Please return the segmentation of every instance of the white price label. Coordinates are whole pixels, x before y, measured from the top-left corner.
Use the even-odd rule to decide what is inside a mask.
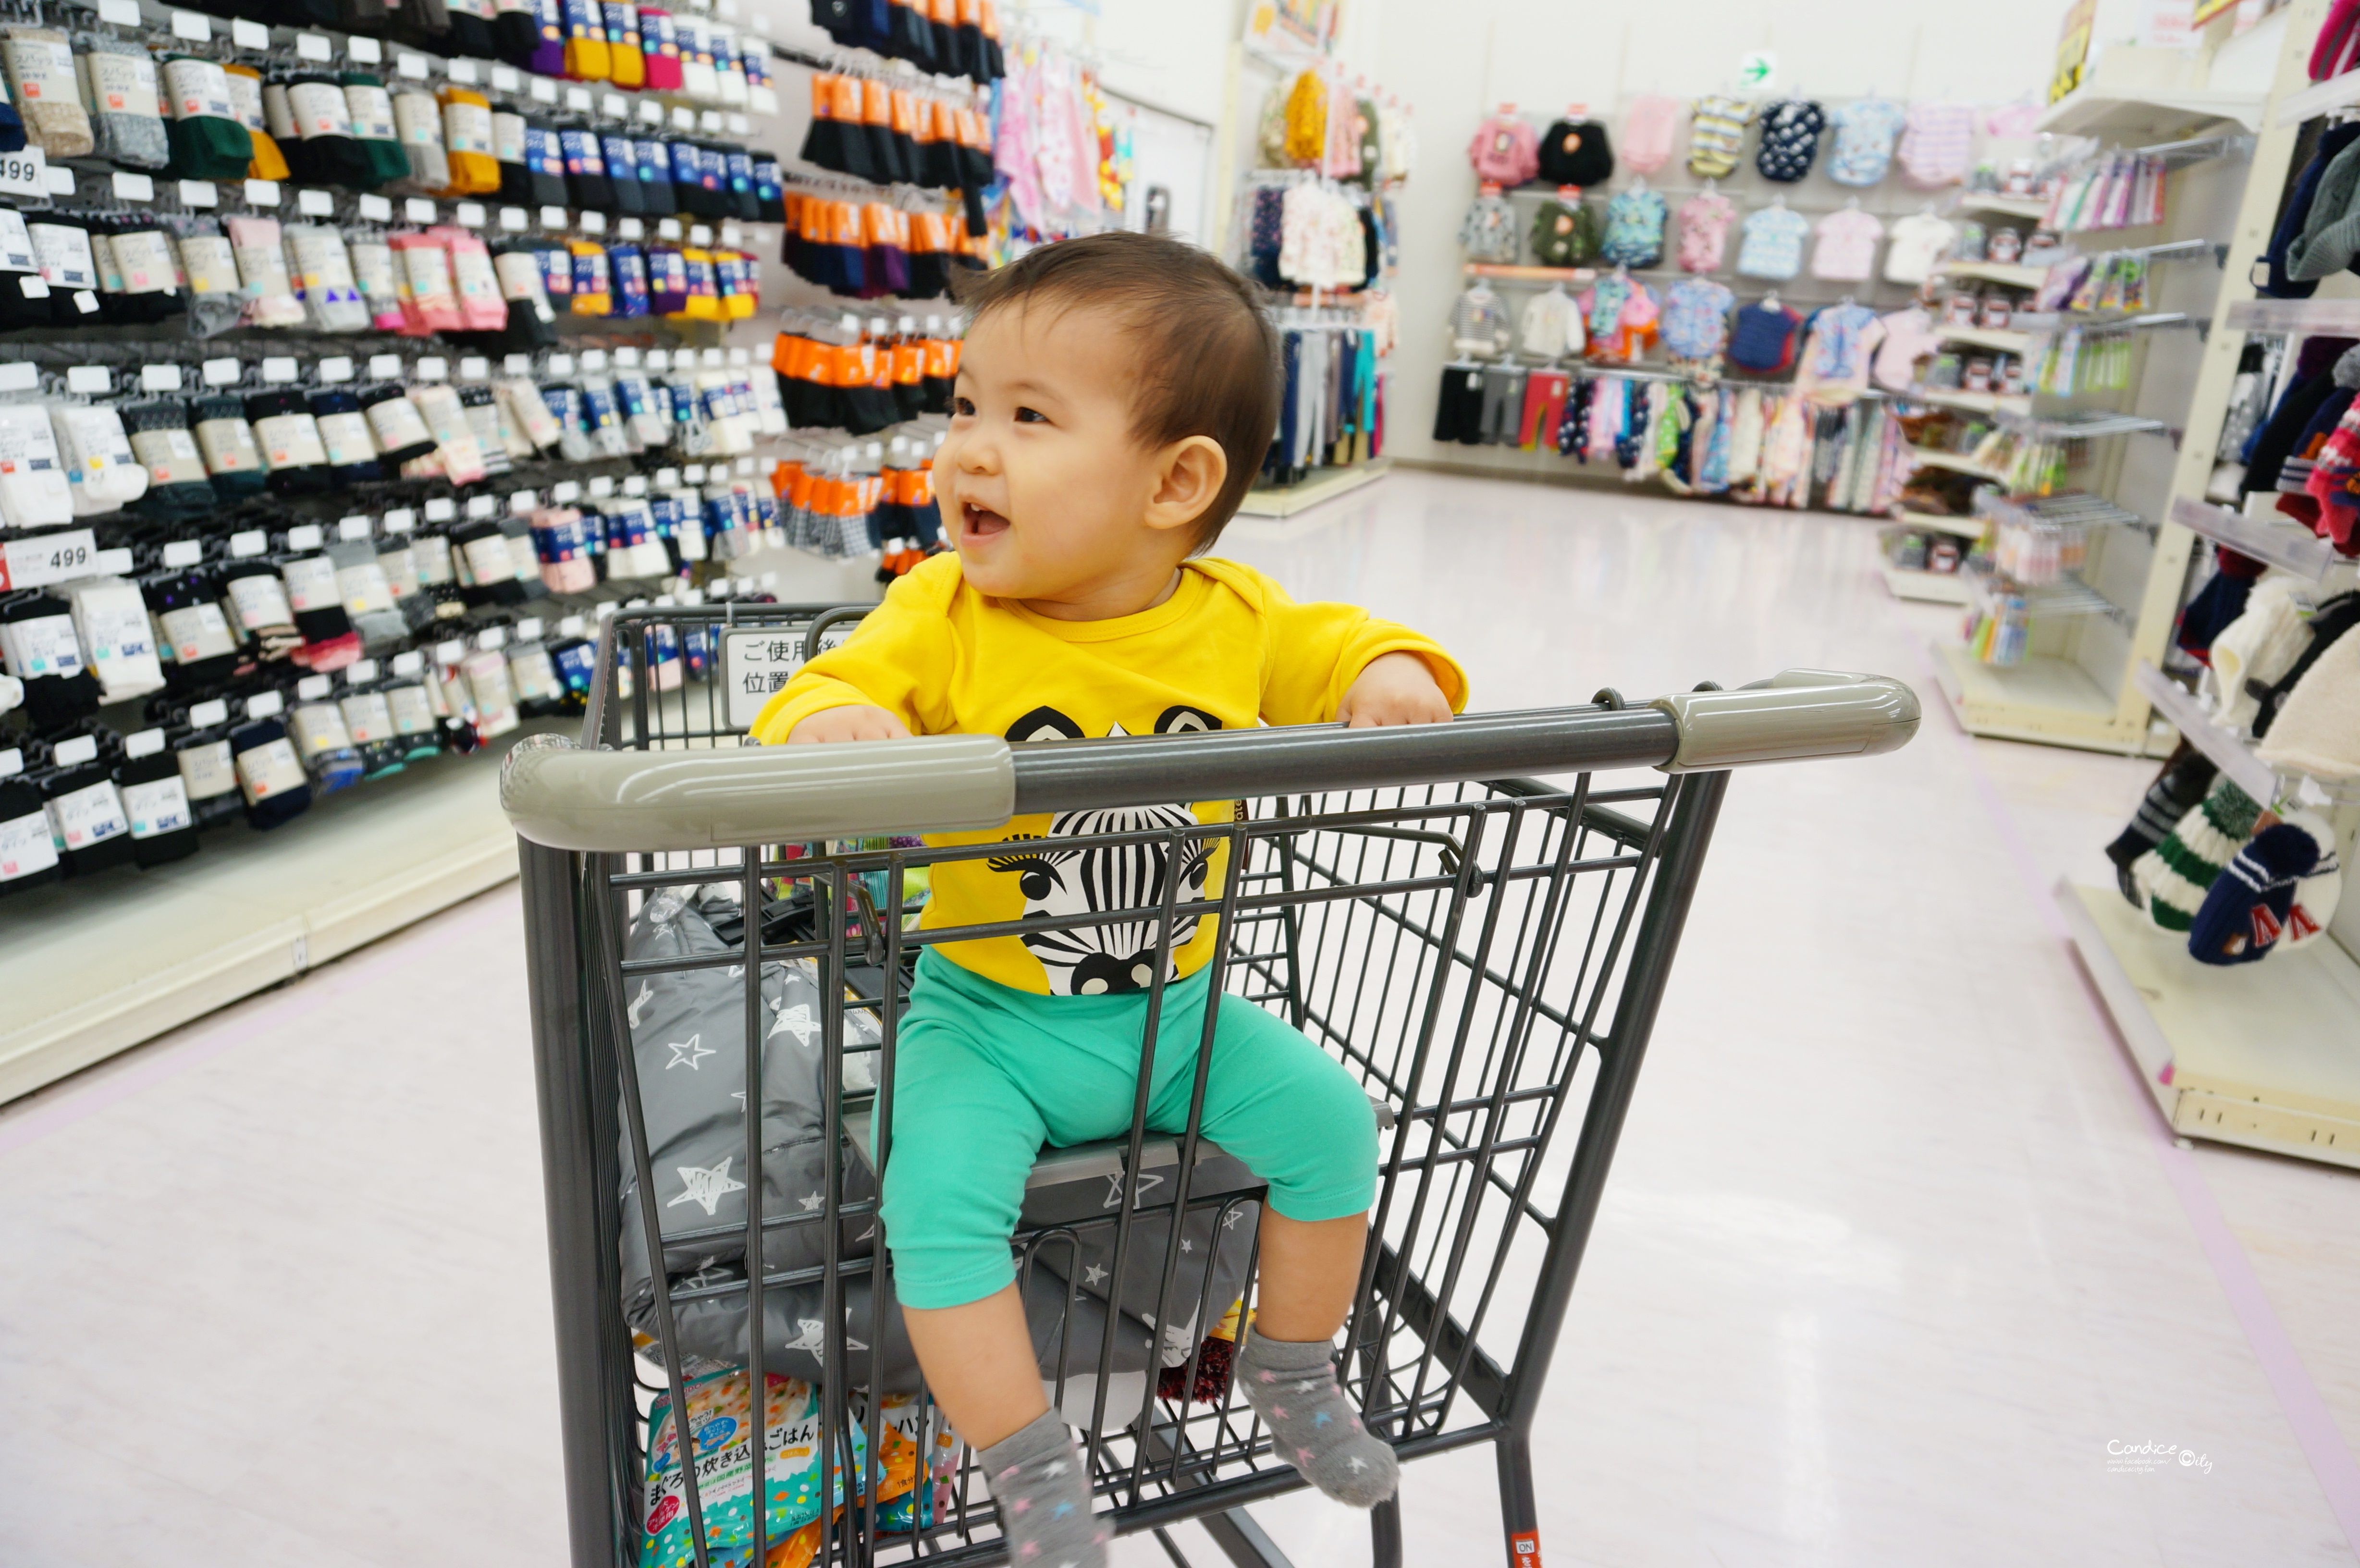
[[[295,38],[296,53],[299,59],[326,63],[333,60],[333,52],[330,40],[323,35],[308,33],[298,33]]]
[[[232,42],[237,49],[258,51],[268,51],[270,48],[270,34],[268,27],[260,23],[246,20],[232,20]]]
[[[40,147],[29,145],[18,151],[0,156],[0,192],[38,199],[48,194],[48,169],[44,153]]]
[[[298,211],[305,216],[333,216],[334,205],[333,194],[325,190],[304,189],[298,191]]]
[[[203,180],[180,180],[179,184],[180,201],[184,207],[215,209],[219,203],[218,189],[213,182]]]
[[[566,354],[554,354],[550,356],[547,363],[550,375],[561,377],[573,376],[575,366],[574,357]]]
[[[748,85],[749,105],[755,113],[766,116],[780,114],[781,106],[776,92],[767,85]],[[759,19],[766,26],[768,17]]]
[[[207,386],[223,386],[235,384],[243,376],[242,365],[236,358],[218,358],[205,361],[202,366],[202,378]]]
[[[152,392],[179,392],[183,387],[183,369],[179,364],[152,364],[141,367],[141,385],[143,390]]]
[[[683,237],[683,231],[679,220],[672,218],[663,218],[659,220],[658,232],[660,239],[678,241]]]
[[[528,89],[530,97],[536,101],[546,103],[554,103],[557,99],[557,88],[555,82],[547,77],[536,75],[530,79]]]
[[[377,39],[362,36],[353,36],[347,39],[347,57],[355,63],[375,64],[381,62],[383,57],[382,47]]]
[[[146,174],[117,171],[111,176],[114,193],[119,200],[138,201],[152,201],[155,193],[153,178]]]
[[[610,93],[603,95],[600,101],[600,113],[608,117],[616,119],[627,118],[629,112],[629,102],[619,93]]]
[[[107,367],[101,365],[78,365],[70,367],[67,373],[68,391],[78,394],[104,394],[112,390],[112,376]]]
[[[448,364],[444,358],[438,356],[420,358],[414,365],[412,372],[415,378],[423,381],[441,381],[446,379],[448,373]]]
[[[413,530],[416,525],[416,516],[410,508],[398,508],[387,511],[380,519],[385,531],[389,535],[408,533]]]
[[[208,40],[212,35],[208,19],[202,15],[188,11],[175,10],[170,13],[170,31],[175,37],[198,41]]]
[[[792,677],[803,662],[803,637],[787,629],[726,631],[723,637],[723,679],[727,691],[727,724],[733,730],[748,730],[769,701]]]
[[[750,133],[750,123],[748,117],[743,114],[731,113],[727,117],[727,125],[730,135],[744,136]]]
[[[284,712],[284,696],[277,691],[268,691],[250,697],[245,705],[248,719],[259,719],[278,716]]]
[[[315,368],[317,378],[324,385],[333,385],[352,380],[355,371],[354,362],[349,356],[333,356],[320,360]]]
[[[371,537],[372,526],[370,518],[363,514],[342,517],[338,524],[338,533],[341,540],[348,542],[365,540]]]
[[[59,167],[49,167],[45,170],[44,180],[47,191],[50,195],[74,196],[77,189],[72,171],[69,169]]]
[[[661,125],[664,116],[663,105],[650,100],[641,100],[637,106],[637,116],[641,122],[652,125]]]
[[[288,548],[292,550],[302,551],[319,549],[323,540],[323,529],[319,524],[294,525],[287,529],[286,539]]]
[[[556,206],[543,206],[540,209],[539,221],[543,229],[561,230],[567,226],[566,209]]]
[[[399,378],[402,374],[402,362],[399,354],[384,354],[370,356],[368,373],[372,378],[387,380]]]
[[[461,358],[458,369],[458,377],[464,380],[478,381],[487,378],[489,372],[489,364],[487,358],[480,356],[469,356]]]
[[[586,372],[600,372],[606,367],[608,357],[606,351],[599,349],[590,349],[583,352],[580,356],[580,366]]]
[[[406,218],[412,222],[432,224],[436,221],[438,215],[435,204],[432,200],[419,197],[409,197],[404,201],[404,212]]]
[[[274,180],[249,179],[244,182],[245,199],[252,206],[276,208],[280,204],[280,191],[279,183]]]
[[[162,561],[167,569],[178,569],[195,565],[203,559],[205,546],[201,539],[169,541],[163,547]]]
[[[538,499],[535,493],[528,490],[511,493],[508,497],[508,510],[513,516],[528,516],[537,508]]]
[[[570,504],[581,496],[581,485],[574,481],[560,482],[551,488],[552,504],[561,506]]]
[[[648,491],[648,482],[645,476],[634,474],[626,477],[623,483],[622,493],[628,497],[643,496]]]
[[[430,523],[453,521],[456,516],[454,500],[448,497],[438,497],[424,501],[422,507],[423,517]]]
[[[601,476],[591,479],[588,483],[588,494],[594,499],[610,498],[614,495],[615,482],[611,477]]]
[[[391,200],[381,195],[363,194],[357,198],[358,215],[365,221],[380,223],[390,222],[392,215]]]
[[[485,520],[494,518],[497,514],[497,503],[494,497],[486,495],[469,497],[467,504],[467,516],[472,520]]]
[[[627,216],[618,219],[617,225],[618,237],[626,241],[639,241],[644,237],[644,224],[639,218]]]
[[[521,79],[516,68],[503,64],[494,64],[490,71],[490,84],[496,91],[513,93],[521,88]]]
[[[113,26],[137,27],[143,24],[137,0],[99,0],[98,12],[101,21]]]
[[[269,356],[261,361],[261,377],[266,383],[276,384],[292,383],[300,375],[298,360],[291,356]]]
[[[675,106],[672,112],[672,124],[675,129],[685,132],[693,132],[695,128],[696,121],[694,113],[686,107]]]
[[[459,225],[469,228],[482,228],[486,221],[486,211],[480,203],[464,201],[457,203],[454,208],[455,221]]]
[[[606,216],[604,212],[593,210],[585,210],[580,213],[579,226],[585,234],[603,234],[606,229]]]
[[[518,207],[502,207],[497,213],[498,226],[505,231],[520,232],[528,227],[530,220],[527,211]]]
[[[415,54],[405,53],[397,57],[395,67],[397,73],[405,78],[422,81],[427,79],[429,74],[429,64],[425,58]]]
[[[0,592],[38,586],[92,573],[97,553],[93,530],[81,529],[14,539],[0,548]]]
[[[581,87],[570,87],[564,90],[564,105],[570,111],[587,114],[592,108],[592,97],[588,89]]]
[[[478,79],[476,64],[473,60],[463,58],[452,58],[446,61],[445,73],[452,82],[470,85],[475,84]]]

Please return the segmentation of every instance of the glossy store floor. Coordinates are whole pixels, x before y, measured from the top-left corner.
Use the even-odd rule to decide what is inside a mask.
[[[2360,1177],[2218,1148],[2175,1149],[2135,1081],[2049,911],[2046,889],[2060,870],[2093,878],[2150,766],[1961,737],[1934,693],[1922,649],[1952,613],[1892,603],[1875,576],[1868,522],[1401,473],[1366,491],[1285,523],[1240,523],[1227,546],[1305,596],[1352,598],[1440,634],[1470,664],[1482,708],[1579,702],[1606,683],[1635,698],[1802,665],[1889,671],[1927,693],[1927,724],[1898,756],[1741,775],[1734,785],[1568,1323],[1535,1443],[1549,1564],[2348,1564],[2360,1525]],[[15,1568],[119,1564],[552,1564],[564,1560],[541,1205],[516,896],[505,888],[0,1113],[0,1558]],[[1420,1462],[1404,1477],[1410,1563],[1500,1562],[1491,1465],[1481,1450]],[[1303,1496],[1257,1510],[1296,1564],[1365,1562],[1361,1519]],[[2112,1452],[2150,1443],[2202,1456],[2127,1467]],[[1125,1564],[1167,1561],[1144,1537],[1120,1545]],[[1196,1563],[1220,1561],[1200,1531],[1175,1531]]]

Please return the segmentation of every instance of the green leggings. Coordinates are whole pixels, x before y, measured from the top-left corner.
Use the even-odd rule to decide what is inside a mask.
[[[930,950],[922,957],[910,1005],[899,1028],[891,1147],[882,1204],[900,1300],[918,1309],[949,1308],[989,1297],[1016,1279],[1011,1247],[1029,1171],[1043,1142],[1063,1147],[1125,1135],[1131,1122],[1147,994],[1055,997],[1006,988]],[[1278,1018],[1240,996],[1222,995],[1201,1130],[1268,1184],[1271,1205],[1289,1218],[1308,1223],[1362,1214],[1373,1203],[1378,1148],[1372,1106],[1351,1073]],[[1146,1122],[1152,1131],[1185,1132],[1210,976],[1203,970],[1164,988]]]

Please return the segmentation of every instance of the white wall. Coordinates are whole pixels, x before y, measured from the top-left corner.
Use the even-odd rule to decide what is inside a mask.
[[[1495,463],[1494,450],[1435,445],[1430,440],[1438,369],[1448,357],[1447,310],[1462,283],[1456,227],[1477,186],[1463,153],[1478,122],[1502,100],[1550,114],[1575,101],[1606,113],[1621,96],[1659,92],[1688,97],[1727,87],[1744,51],[1768,49],[1779,56],[1778,91],[1834,99],[1874,93],[1898,98],[1938,97],[1996,103],[2045,87],[2064,0],[1994,0],[1972,7],[1921,0],[1900,6],[1874,0],[1704,0],[1627,7],[1568,6],[1560,0],[1465,0],[1448,8],[1412,0],[1368,0],[1363,9],[1381,10],[1369,64],[1374,76],[1414,103],[1422,155],[1403,199],[1403,271],[1397,284],[1404,329],[1388,403],[1388,450],[1402,457]],[[1554,474],[1562,464],[1530,459],[1513,466]],[[1660,180],[1685,179],[1677,153]]]

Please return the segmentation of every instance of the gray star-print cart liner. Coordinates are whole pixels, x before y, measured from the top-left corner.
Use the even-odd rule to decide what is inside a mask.
[[[1273,1010],[1353,1071],[1379,1107],[1381,1168],[1368,1252],[1338,1368],[1361,1420],[1407,1460],[1478,1443],[1496,1450],[1503,1551],[1517,1564],[1540,1555],[1530,1441],[1539,1398],[1724,792],[1736,766],[1889,752],[1916,732],[1916,696],[1892,679],[1808,670],[1633,704],[1609,690],[1587,707],[1466,717],[1444,726],[1349,732],[1333,726],[1027,742],[956,735],[837,747],[752,747],[743,727],[795,659],[855,627],[861,610],[738,604],[619,611],[606,623],[580,743],[534,736],[503,763],[502,800],[520,835],[573,1568],[641,1568],[651,1404],[687,1410],[691,1380],[752,1371],[814,1390],[825,1497],[805,1545],[817,1563],[1002,1562],[989,1495],[925,1393],[892,1297],[890,1235],[881,1235],[870,1125],[890,1120],[899,1004],[923,946],[978,936],[1148,927],[1146,1059],[1176,930],[1218,921],[1211,984]],[[1202,1076],[1185,1133],[1147,1132],[1143,1094],[1127,1138],[1040,1155],[1013,1244],[1043,1385],[1080,1437],[1110,1528],[1156,1533],[1177,1562],[1168,1525],[1198,1519],[1233,1563],[1284,1563],[1245,1505],[1303,1485],[1226,1377],[1225,1317],[1252,1306],[1259,1182],[1201,1135]],[[1034,812],[1087,812],[1116,826],[1065,846],[1180,867],[1229,840],[1223,886],[1164,877],[1132,908],[920,931],[921,869],[995,848],[927,849],[909,835],[984,829]],[[696,1568],[756,1562],[781,1540],[756,1509],[704,1510],[694,1465],[679,1477]],[[1402,1563],[1398,1506],[1371,1512],[1374,1561]],[[1157,805],[1239,800],[1232,821],[1177,823]],[[751,1444],[752,1494],[770,1496],[765,1444]]]

